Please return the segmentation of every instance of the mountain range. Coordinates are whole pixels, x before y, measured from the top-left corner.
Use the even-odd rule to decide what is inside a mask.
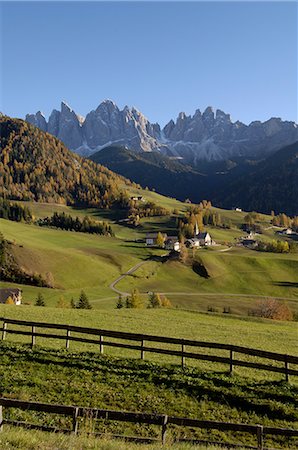
[[[35,114],[27,114],[25,118],[28,122],[61,139],[68,148],[83,156],[88,156],[106,147],[118,145],[125,146],[137,153],[156,151],[171,158],[176,158],[194,167],[199,167],[202,162],[223,161],[236,158],[248,158],[261,159],[284,146],[292,144],[298,140],[298,128],[296,122],[283,121],[279,118],[272,118],[264,122],[255,121],[247,125],[239,121],[233,122],[228,114],[218,109],[215,111],[209,106],[203,113],[198,109],[191,117],[181,112],[176,120],[170,120],[163,129],[158,123],[150,123],[148,119],[134,107],[130,108],[126,106],[121,111],[116,104],[110,100],[104,100],[98,107],[87,114],[85,118],[73,111],[65,102],[61,102],[61,111],[53,110],[47,121],[44,115],[39,111]]]

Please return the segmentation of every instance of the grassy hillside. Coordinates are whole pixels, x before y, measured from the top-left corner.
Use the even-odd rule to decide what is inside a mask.
[[[271,296],[287,298],[292,309],[297,310],[298,289],[297,285],[298,253],[283,254],[263,253],[237,247],[228,248],[225,244],[233,244],[236,238],[242,236],[243,232],[238,228],[243,221],[245,213],[211,208],[221,214],[222,220],[231,222],[232,229],[207,227],[213,238],[222,245],[207,250],[201,249],[195,252],[194,257],[204,265],[210,277],[206,279],[193,272],[191,264],[182,265],[177,259],[165,262],[149,260],[152,256],[164,254],[165,250],[151,249],[136,241],[151,231],[161,231],[173,234],[177,233],[175,216],[154,217],[142,218],[140,228],[129,228],[114,222],[121,217],[121,210],[90,209],[43,203],[26,202],[35,218],[48,216],[57,211],[81,217],[88,215],[99,220],[104,220],[111,224],[116,238],[58,230],[4,220],[0,220],[0,229],[4,236],[13,243],[13,252],[20,266],[30,273],[41,273],[44,278],[52,280],[55,288],[51,289],[24,286],[24,300],[34,302],[38,292],[42,291],[48,305],[54,306],[62,295],[65,299],[78,298],[81,288],[85,290],[93,306],[99,308],[114,308],[117,294],[108,287],[116,278],[141,261],[148,261],[134,273],[120,281],[117,287],[125,293],[136,287],[143,293],[150,291],[167,292],[174,306],[205,311],[210,306],[222,313],[223,307],[230,307],[233,313],[247,314],[256,302],[256,296]],[[188,205],[149,191],[139,191],[149,200],[173,210],[184,211]],[[275,231],[270,225],[270,217],[262,215],[260,220],[264,229],[262,239],[273,240]],[[0,282],[0,286],[7,286],[7,283]],[[245,297],[238,297],[234,294],[240,294]]]
[[[108,288],[111,281],[134,265],[146,256],[145,249],[139,245],[125,242],[116,238],[112,238],[45,228],[32,225],[1,220],[0,228],[6,238],[16,243],[13,248],[14,253],[20,266],[29,271],[41,273],[46,279],[49,275],[53,280],[55,289],[42,289],[46,299],[56,301],[62,294],[67,300],[74,296],[78,296],[80,291],[84,289],[92,301],[116,295]],[[29,298],[40,289],[24,286],[25,300],[33,300]]]
[[[7,341],[0,343],[0,395],[22,399],[96,407],[142,411],[200,418],[207,420],[224,420],[236,422],[263,424],[284,427],[295,427],[298,419],[295,404],[297,385],[295,379],[291,377],[291,385],[281,381],[280,375],[237,368],[232,376],[227,375],[227,367],[208,363],[187,361],[187,367],[181,370],[178,358],[151,354],[146,356],[147,362],[139,360],[139,352],[124,349],[106,348],[101,356],[96,346],[72,342],[69,351],[63,350],[63,342],[37,338],[37,345],[34,349],[20,344],[28,343],[28,337],[7,334]],[[15,307],[1,305],[0,316],[20,318],[61,323],[68,323],[126,331],[139,332],[231,343],[292,354],[296,352],[296,324],[253,319],[225,318],[218,316],[172,310],[152,310],[88,311],[48,309],[25,306]],[[184,429],[183,436],[195,436],[199,438],[253,444],[253,440],[241,434],[198,431]],[[155,437],[159,435],[159,430],[152,426],[140,426],[102,423],[105,432],[131,434]],[[19,413],[13,412],[11,417],[36,422],[51,420],[51,425],[70,426],[67,420],[25,412]],[[267,440],[268,446],[283,447],[285,440]],[[80,424],[82,430],[93,430],[94,425],[89,420]],[[179,436],[179,428],[172,427],[169,436]],[[287,443],[287,448],[295,448],[295,444]]]
[[[249,317],[226,316],[173,309],[149,309],[139,310],[135,309],[107,310],[74,310],[70,309],[46,308],[22,305],[18,307],[7,305],[0,305],[0,317],[42,321],[130,332],[152,334],[182,338],[226,343],[291,354],[297,354],[297,323],[266,320]],[[107,349],[108,354],[127,356],[136,356],[135,351]],[[8,339],[14,342],[28,342],[28,338],[8,335]],[[91,347],[79,343],[72,343],[70,347],[81,351]],[[64,344],[58,341],[50,343],[56,348],[61,348]],[[37,344],[44,344],[48,342],[39,337]],[[157,355],[155,360],[159,361],[161,357]],[[249,371],[245,368],[243,373]],[[173,361],[172,356],[168,361]],[[242,368],[236,369],[241,372]],[[152,354],[150,358],[156,357]]]
[[[106,356],[100,356],[96,353],[78,353],[37,348],[33,350],[17,345],[2,343],[0,347],[0,389],[1,395],[34,401],[69,404],[110,409],[124,409],[128,411],[148,412],[190,417],[207,420],[222,420],[246,423],[252,423],[283,427],[294,427],[298,418],[295,406],[296,387],[280,381],[257,380],[213,372],[207,374],[196,368],[180,368],[176,366],[137,361]],[[104,421],[99,421],[96,426],[88,417],[81,421],[79,427],[87,432],[96,430],[114,434],[135,435],[159,437],[161,427],[128,424]],[[255,438],[239,433],[169,427],[169,437],[193,437],[226,442],[230,441],[250,445],[255,443]],[[70,419],[27,412],[10,411],[10,417],[40,423],[69,427]],[[270,446],[278,447],[286,444],[288,448],[295,448],[295,444],[285,439],[269,438],[265,441]]]

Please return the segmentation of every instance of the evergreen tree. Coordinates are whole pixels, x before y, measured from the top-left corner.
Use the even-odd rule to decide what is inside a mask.
[[[73,298],[73,296],[70,301],[70,306],[72,309],[76,309],[76,304]]]
[[[159,294],[153,292],[149,294],[149,303],[148,308],[158,308],[162,306],[162,304],[161,299]]]
[[[116,305],[117,310],[118,309],[122,309],[124,306],[123,299],[121,295],[120,294]]]
[[[92,307],[85,292],[82,289],[80,296],[77,307],[79,309],[92,309]]]
[[[35,304],[35,306],[42,306],[42,307],[46,306],[45,303],[45,301],[43,295],[40,293],[38,293]]]

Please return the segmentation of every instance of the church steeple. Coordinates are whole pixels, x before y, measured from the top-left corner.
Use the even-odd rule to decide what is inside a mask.
[[[199,233],[199,229],[197,221],[196,220],[195,231],[195,235],[196,237]]]

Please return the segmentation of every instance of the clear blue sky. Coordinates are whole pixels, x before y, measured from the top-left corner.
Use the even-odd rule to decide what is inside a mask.
[[[248,123],[253,120],[265,120],[272,116],[277,116],[287,120],[297,120],[297,2],[276,2],[98,2],[13,2],[1,3],[1,98],[0,111],[15,117],[24,117],[27,112],[35,112],[40,109],[47,115],[55,108],[59,109],[61,100],[67,101],[77,113],[84,115],[106,98],[113,99],[121,108],[127,104],[136,106],[153,122],[158,121],[163,125],[183,111],[189,114],[211,105],[231,113],[232,119]]]

